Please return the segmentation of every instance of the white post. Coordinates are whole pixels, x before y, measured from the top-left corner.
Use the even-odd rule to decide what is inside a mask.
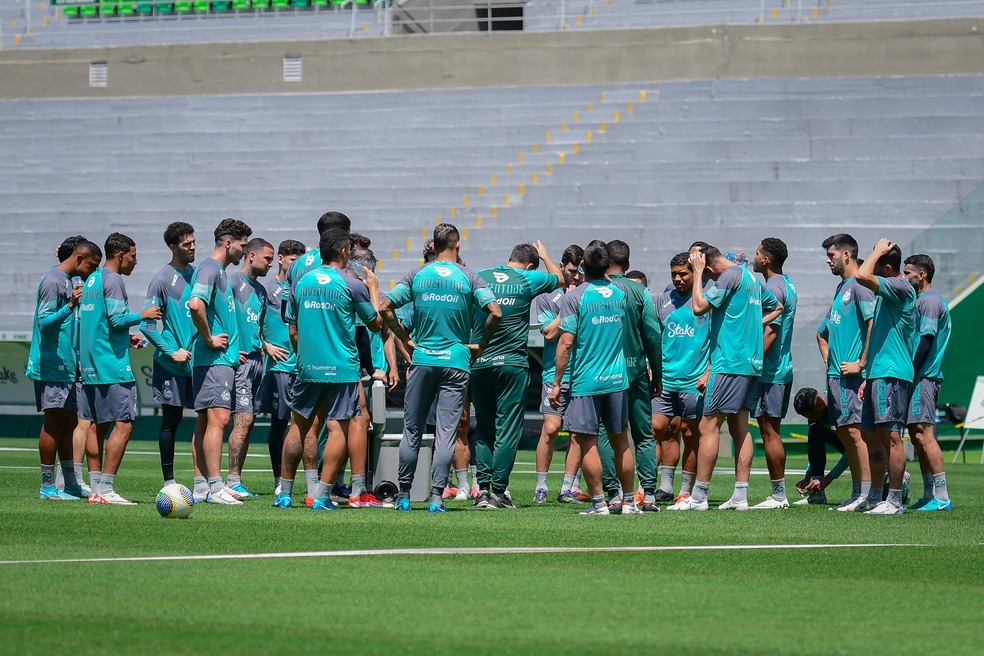
[[[797,23],[803,22],[802,21],[802,0],[797,0]]]
[[[354,37],[355,32],[357,9],[357,3],[353,0],[349,3],[351,4],[351,22],[350,27],[349,38]]]
[[[764,23],[765,1],[766,0],[761,0],[760,3],[760,10],[758,19],[758,23]]]
[[[392,36],[393,0],[385,0],[384,27],[384,36]]]
[[[563,30],[566,28],[566,0],[561,0],[560,9],[560,29]]]
[[[25,20],[26,30],[29,35],[32,32],[31,25],[31,10],[32,0],[24,0],[25,12]]]

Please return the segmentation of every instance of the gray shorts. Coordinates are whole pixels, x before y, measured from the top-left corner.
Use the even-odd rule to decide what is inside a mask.
[[[909,405],[911,393],[911,383],[894,378],[869,379],[866,387],[862,411],[862,428],[866,430],[873,430],[877,428],[888,428],[893,431],[899,431],[906,425],[909,413]]]
[[[152,382],[154,401],[161,405],[168,405],[192,409],[194,404],[194,395],[191,377],[175,374],[155,361],[153,365]]]
[[[232,410],[235,406],[235,368],[225,365],[193,367],[194,410],[198,412],[214,408],[218,408]]]
[[[292,409],[306,419],[310,419],[322,403],[326,403],[326,420],[347,420],[361,415],[360,398],[360,391],[361,383],[320,383],[296,381],[293,390]]]
[[[927,379],[923,378],[918,380],[914,385],[908,413],[908,424],[937,424],[936,410],[941,384],[940,380]]]
[[[680,417],[684,419],[695,419],[703,416],[703,395],[698,393],[671,391],[663,390],[660,396],[653,398],[651,404],[651,413],[668,417]]]
[[[235,374],[235,403],[234,412],[253,413],[259,412],[260,388],[263,375],[263,359],[261,351],[248,354],[246,363],[241,363]]]
[[[598,395],[571,398],[564,416],[564,427],[568,432],[589,435],[598,435],[602,422],[610,434],[624,432],[628,427],[628,396],[625,390],[617,392]]]
[[[858,390],[864,379],[859,376],[852,376],[847,378],[828,377],[827,389],[828,411],[828,422],[835,427],[839,427],[857,425],[861,424],[862,416],[862,404],[858,396]]]
[[[745,407],[744,403],[749,387],[756,382],[756,377],[743,375],[720,373],[711,373],[708,382],[705,394],[703,416],[709,416],[722,414],[727,415],[736,415]]]
[[[295,375],[291,373],[274,371],[268,371],[263,377],[260,387],[259,400],[259,412],[270,415],[282,421],[288,421],[291,416],[291,405],[293,397],[293,387],[295,383]]]
[[[80,417],[96,424],[102,424],[120,421],[133,421],[136,417],[136,384],[132,382],[124,383],[83,385],[83,397],[80,404]]]
[[[548,397],[552,389],[552,383],[546,383],[542,384],[540,413],[545,415],[564,416],[570,403],[570,382],[561,382],[560,404],[558,408],[553,408],[548,401]]]
[[[63,410],[75,413],[78,409],[77,383],[73,382],[62,382],[40,381],[34,380],[34,386],[37,411],[52,410]]]
[[[749,386],[744,405],[750,409],[750,416],[754,418],[764,417],[775,418],[784,418],[788,410],[791,392],[791,383],[782,384],[757,382]]]

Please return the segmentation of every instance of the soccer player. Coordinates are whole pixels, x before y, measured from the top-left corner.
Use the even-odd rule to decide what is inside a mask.
[[[625,275],[626,278],[642,285],[645,287],[648,287],[648,278],[645,273],[639,270],[629,270]]]
[[[868,442],[872,483],[884,480],[886,453],[888,460],[889,491],[887,499],[881,501],[881,489],[873,484],[867,498],[869,509],[866,514],[887,515],[903,514],[904,510],[902,500],[906,458],[901,440],[901,430],[907,423],[914,373],[914,355],[916,328],[916,292],[902,273],[902,251],[894,242],[884,238],[877,242],[870,256],[859,268],[855,276],[858,283],[875,293],[879,299],[871,327],[871,360],[867,370],[867,380],[863,387],[862,429],[873,432],[875,438]]]
[[[780,430],[781,422],[787,412],[790,399],[793,376],[793,365],[791,351],[794,322],[797,305],[797,294],[794,284],[783,272],[783,265],[788,256],[787,245],[779,238],[769,237],[762,240],[756,250],[753,261],[753,270],[765,277],[764,287],[776,298],[783,308],[781,314],[765,327],[763,339],[763,360],[762,373],[750,389],[746,405],[751,407],[750,417],[757,418],[772,486],[772,495],[750,508],[754,510],[789,508],[785,483],[785,465],[786,457]]]
[[[235,300],[239,335],[239,366],[236,371],[235,386],[235,406],[233,416],[233,426],[228,443],[228,474],[226,486],[238,500],[254,496],[242,482],[241,475],[247,453],[256,413],[259,409],[259,394],[263,371],[263,354],[264,342],[262,330],[267,304],[266,289],[257,279],[267,274],[273,263],[274,251],[271,243],[261,238],[253,238],[246,246],[241,269],[228,274],[228,284],[232,289]]]
[[[808,465],[804,478],[796,485],[797,489],[805,498],[798,501],[793,505],[818,504],[827,504],[825,489],[847,469],[848,461],[844,446],[837,434],[836,428],[832,423],[825,393],[821,394],[815,388],[805,387],[797,392],[793,401],[794,410],[808,420]],[[826,475],[826,445],[832,446],[842,455],[837,464]]]
[[[670,269],[673,288],[663,293],[656,302],[656,312],[662,328],[661,353],[662,378],[656,378],[656,393],[651,402],[653,430],[660,454],[660,489],[655,492],[655,502],[673,500],[674,481],[677,464],[680,459],[679,430],[672,430],[673,418],[678,416],[687,429],[683,433],[683,469],[680,502],[691,494],[697,470],[697,452],[701,418],[703,414],[703,396],[709,377],[709,346],[710,324],[707,315],[695,315],[692,304],[693,272],[688,253],[679,253],[670,260]]]
[[[918,456],[923,480],[923,496],[906,510],[937,511],[953,510],[947,488],[942,453],[935,436],[936,406],[943,377],[942,363],[950,334],[950,315],[947,302],[939,291],[931,286],[935,272],[935,264],[927,254],[917,254],[905,259],[904,273],[917,292],[917,336],[914,366],[915,377],[908,419],[909,433]]]
[[[649,366],[652,362],[655,377],[660,377],[661,355],[661,329],[650,292],[645,286],[629,280],[625,274],[629,269],[630,248],[624,241],[614,240],[607,243],[610,261],[607,277],[626,294],[625,314],[622,325],[623,349],[627,370],[629,386],[626,392],[629,410],[628,418],[634,449],[635,464],[643,494],[642,511],[659,512],[654,496],[657,488],[657,461],[652,425],[652,393]],[[619,482],[614,464],[614,455],[603,424],[598,447],[603,469],[603,487],[608,495],[611,503],[619,504],[618,488]]]
[[[715,247],[710,246],[689,256],[693,270],[692,305],[695,316],[711,313],[710,347],[711,368],[705,395],[700,431],[697,479],[690,497],[670,506],[668,510],[708,510],[707,494],[719,451],[720,429],[726,419],[735,445],[735,488],[731,498],[719,506],[720,510],[748,510],[747,493],[753,450],[748,424],[748,409],[743,405],[749,387],[761,372],[763,353],[763,323],[768,324],[782,308],[767,290],[763,291],[760,285],[746,268],[731,261]],[[703,279],[705,269],[713,281],[705,291]],[[763,318],[763,310],[771,313]]]
[[[824,240],[821,245],[826,250],[827,262],[832,274],[841,278],[830,308],[818,331],[818,344],[821,355],[827,367],[827,398],[831,419],[846,450],[852,477],[852,494],[835,509],[846,512],[867,510],[867,498],[872,484],[871,471],[867,447],[861,433],[862,403],[858,393],[864,380],[863,374],[868,363],[871,323],[875,310],[875,296],[870,290],[860,285],[855,278],[859,265],[857,260],[858,244],[850,234],[838,233]]]
[[[529,379],[529,360],[527,349],[530,309],[534,298],[557,289],[561,283],[561,271],[549,257],[546,247],[538,240],[535,245],[527,243],[515,245],[505,265],[482,270],[477,273],[488,285],[502,310],[502,320],[497,331],[483,354],[472,363],[471,385],[476,417],[476,451],[479,494],[476,506],[492,509],[515,509],[515,505],[505,494],[522,434],[527,384]],[[484,315],[476,313],[476,319],[482,320],[479,328],[484,331]],[[546,273],[538,271],[541,259],[545,263]]]
[[[605,424],[614,453],[615,465],[623,493],[621,514],[642,514],[634,499],[634,459],[628,440],[628,398],[626,392],[629,382],[623,349],[623,326],[626,302],[626,292],[605,277],[611,262],[606,242],[594,240],[585,249],[581,265],[586,281],[564,296],[559,316],[562,333],[557,348],[555,376],[548,400],[554,408],[560,408],[563,377],[569,365],[571,369],[571,398],[564,419],[565,427],[580,447],[583,472],[591,494],[591,506],[580,514],[587,515],[610,515],[602,486],[601,460],[598,451],[598,436],[601,423]]]
[[[380,330],[380,320],[374,306],[378,303],[378,282],[371,272],[366,274],[367,285],[345,272],[351,250],[348,231],[333,227],[322,233],[319,246],[322,265],[306,273],[294,283],[286,313],[292,342],[297,356],[297,379],[293,399],[293,419],[302,442],[316,438],[310,431],[317,409],[324,413],[328,435],[320,481],[311,508],[317,511],[338,509],[330,496],[331,488],[345,455],[351,419],[360,413],[360,363],[355,338],[355,317],[359,316],[370,331]],[[285,458],[281,488],[274,505],[280,508],[292,508],[292,487],[298,461]]]
[[[416,468],[422,433],[431,404],[437,398],[435,444],[430,512],[445,512],[442,493],[447,484],[450,466],[454,456],[454,445],[466,397],[472,360],[482,355],[494,335],[503,313],[485,281],[473,271],[459,264],[460,236],[456,226],[443,223],[435,227],[433,238],[436,260],[407,274],[382,301],[380,312],[387,324],[413,357],[405,391],[404,435],[400,445],[399,492],[395,509],[401,511],[411,510],[409,495]],[[477,344],[471,343],[474,303],[487,314],[485,333]],[[394,310],[413,303],[413,340],[396,318]]]
[[[149,307],[138,313],[131,312],[122,276],[130,276],[137,263],[136,243],[129,237],[120,233],[111,233],[105,243],[106,264],[88,277],[83,288],[79,309],[80,339],[79,361],[84,398],[81,406],[82,416],[95,424],[95,431],[89,433],[86,448],[92,491],[89,497],[90,504],[136,505],[115,492],[115,480],[131,434],[136,413],[136,387],[128,349],[143,341],[135,336],[131,338],[129,329],[142,321],[159,319],[162,315],[160,307]]]
[[[306,252],[305,244],[295,240],[285,240],[278,245],[277,254],[278,273],[265,283],[267,306],[262,318],[262,332],[266,357],[260,392],[260,412],[271,415],[268,446],[276,493],[279,494],[284,439],[290,423],[292,391],[295,378],[296,356],[289,338],[289,331],[281,313],[283,300],[288,297],[289,288],[286,281],[287,273],[295,261]]]
[[[556,409],[551,405],[548,398],[553,386],[556,360],[557,341],[561,335],[559,313],[564,294],[574,289],[582,282],[578,269],[583,257],[583,248],[573,243],[563,251],[560,267],[564,280],[563,287],[547,294],[540,295],[535,299],[532,314],[532,323],[538,327],[544,338],[542,385],[540,413],[544,417],[536,453],[536,486],[534,498],[534,504],[545,504],[548,495],[547,478],[554,451],[554,447],[570,398],[570,367],[565,373],[561,382],[561,394]],[[565,471],[562,486],[556,501],[562,503],[571,503],[575,501],[574,487],[581,458],[577,443],[571,439],[565,461]]]
[[[58,265],[48,270],[40,279],[36,294],[36,308],[26,375],[34,381],[37,410],[45,415],[39,438],[39,449],[41,468],[40,500],[78,500],[86,495],[77,477],[73,449],[73,433],[76,427],[76,413],[81,400],[77,396],[76,382],[78,369],[76,310],[80,303],[81,289],[73,284],[72,277],[88,278],[97,268],[102,258],[102,252],[96,244],[84,239],[74,243],[69,254],[63,258],[60,248]],[[60,459],[65,490],[61,491],[55,485],[55,455]]]
[[[162,473],[165,485],[175,483],[174,458],[176,433],[182,419],[184,408],[192,409],[194,398],[192,383],[191,343],[194,331],[188,307],[192,289],[196,243],[193,226],[183,222],[174,222],[168,225],[164,233],[164,240],[172,255],[171,260],[152,279],[146,295],[145,308],[160,307],[162,328],[158,331],[158,321],[154,319],[142,322],[139,329],[155,348],[152,379],[154,401],[161,405],[162,417],[159,435],[159,445]]]
[[[198,413],[193,444],[193,453],[201,476],[196,476],[194,493],[197,501],[228,505],[242,505],[222,482],[221,467],[223,436],[234,406],[236,368],[240,367],[240,340],[234,291],[228,280],[225,269],[229,265],[239,265],[252,229],[241,220],[226,218],[214,230],[214,250],[194,271],[193,286],[189,307],[196,330],[193,341],[193,373],[194,409]]]

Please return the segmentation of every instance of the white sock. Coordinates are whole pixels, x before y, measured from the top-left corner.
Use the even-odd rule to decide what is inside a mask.
[[[932,474],[933,484],[933,496],[942,501],[949,500],[948,491],[946,483],[946,478],[945,471],[937,474]]]
[[[100,494],[101,492],[101,480],[102,472],[90,470],[89,475],[90,484],[90,488],[93,493]]]
[[[747,503],[748,482],[735,482],[734,491],[732,496],[732,500],[737,503],[745,502]]]
[[[456,469],[455,471],[457,483],[457,487],[461,490],[468,490],[468,468],[462,468],[460,469]]]
[[[536,472],[536,489],[539,489],[548,490],[547,481],[548,472]]]
[[[305,469],[304,474],[307,490],[306,496],[313,498],[317,496],[319,479],[318,473],[317,469]]]
[[[691,494],[693,489],[694,484],[696,477],[696,472],[690,472],[683,470],[681,477],[682,484],[681,489],[681,494]]]
[[[115,492],[115,481],[116,475],[110,474],[103,472],[101,476],[101,494],[107,494]]]
[[[772,497],[778,501],[787,500],[784,478],[771,480],[772,486]]]
[[[673,494],[676,466],[659,466],[660,476],[660,490],[669,494]]]

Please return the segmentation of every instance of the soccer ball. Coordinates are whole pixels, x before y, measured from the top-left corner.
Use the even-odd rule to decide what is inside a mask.
[[[191,515],[193,510],[194,500],[192,493],[188,488],[180,484],[175,483],[164,487],[159,491],[156,501],[156,507],[160,515],[165,518],[177,518],[182,519],[187,518]]]

